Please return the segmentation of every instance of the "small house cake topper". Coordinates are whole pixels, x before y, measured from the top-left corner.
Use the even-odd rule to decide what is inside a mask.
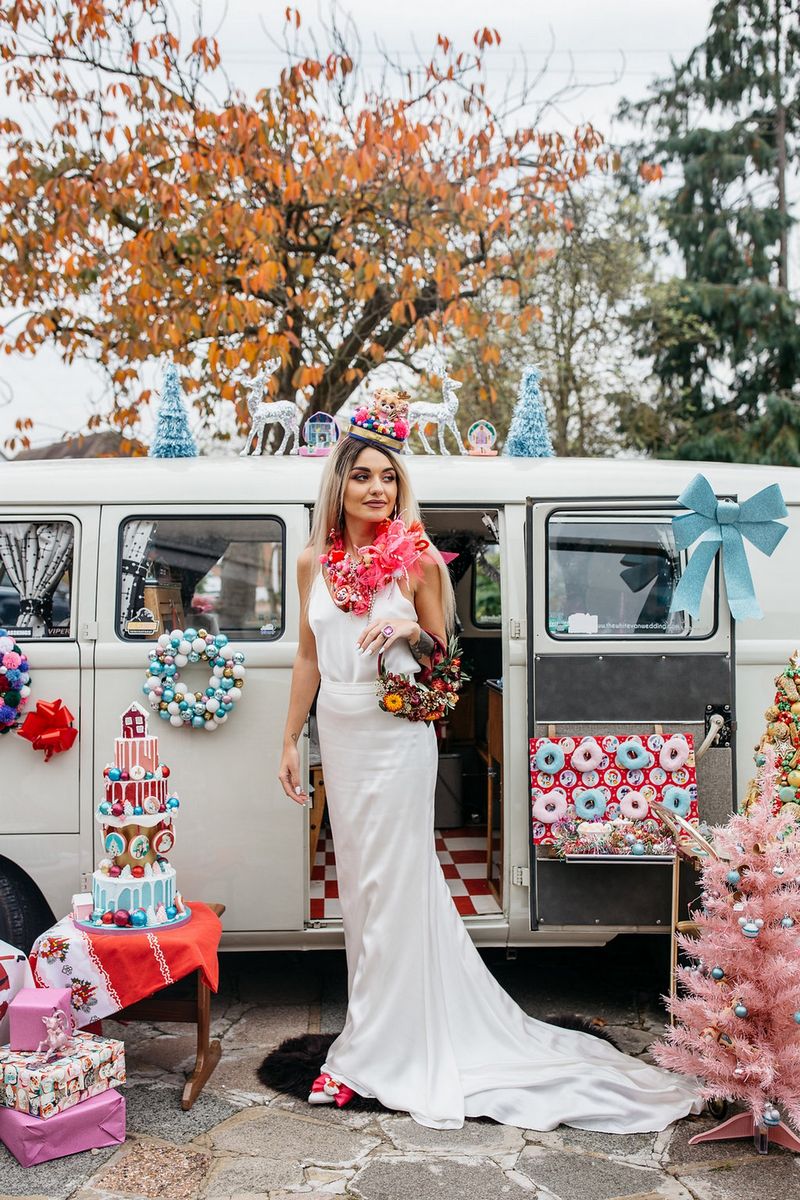
[[[149,714],[141,705],[134,701],[125,712],[122,717],[122,738],[145,738],[148,733],[148,722]]]

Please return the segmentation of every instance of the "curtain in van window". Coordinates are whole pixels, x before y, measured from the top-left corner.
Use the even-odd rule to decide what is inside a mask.
[[[67,522],[31,523],[14,522],[0,525],[0,559],[11,583],[19,593],[20,602],[17,626],[31,628],[34,637],[45,636],[47,623],[50,619],[53,595],[62,577],[71,564],[73,548],[73,526]]]
[[[123,629],[126,621],[132,618],[141,606],[143,599],[144,583],[147,573],[147,549],[156,526],[156,522],[145,519],[134,519],[126,522],[123,529],[122,548],[120,613]]]

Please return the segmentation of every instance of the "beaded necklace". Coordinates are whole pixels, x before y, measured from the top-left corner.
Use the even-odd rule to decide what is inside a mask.
[[[341,532],[334,527],[329,534],[330,548],[319,558],[331,583],[332,598],[338,607],[355,615],[371,615],[376,593],[393,579],[408,577],[429,543],[424,537],[421,525],[417,521],[408,527],[398,518],[394,520],[385,519],[378,525],[373,543],[356,549],[362,560],[356,560],[345,549]]]

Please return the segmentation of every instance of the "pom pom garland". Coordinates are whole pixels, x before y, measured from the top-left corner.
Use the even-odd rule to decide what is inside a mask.
[[[17,726],[20,712],[26,705],[31,692],[29,664],[25,653],[4,628],[0,630],[0,734],[7,733]]]

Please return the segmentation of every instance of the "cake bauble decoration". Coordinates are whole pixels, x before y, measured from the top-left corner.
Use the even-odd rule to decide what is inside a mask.
[[[174,820],[178,813],[179,801],[169,782],[170,770],[158,760],[158,739],[148,733],[149,713],[135,702],[121,716],[121,736],[115,739],[114,763],[104,769],[104,795],[96,808],[95,819],[101,827],[104,854],[92,876],[93,911],[89,917],[77,923],[112,933],[167,927],[187,920],[192,915],[176,888],[176,872],[165,856],[175,843]]]

